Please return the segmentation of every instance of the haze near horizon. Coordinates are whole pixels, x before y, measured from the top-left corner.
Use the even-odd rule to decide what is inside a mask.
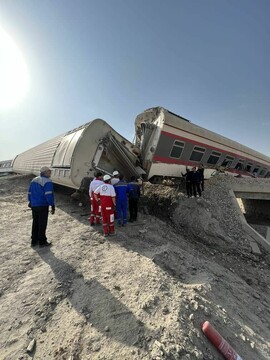
[[[102,118],[127,139],[133,140],[135,116],[150,107],[161,106],[192,121],[198,125],[220,134],[270,156],[269,132],[270,128],[269,115],[270,111],[269,90],[270,85],[269,64],[270,47],[268,39],[270,31],[270,2],[266,0],[237,0],[205,1],[191,0],[148,1],[136,0],[96,0],[62,1],[20,0],[6,1],[0,0],[0,143],[0,160],[7,160],[28,149],[96,118]]]

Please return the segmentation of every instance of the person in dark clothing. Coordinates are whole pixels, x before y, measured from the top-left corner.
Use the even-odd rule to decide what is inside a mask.
[[[129,183],[128,182],[127,191],[129,199],[129,210],[130,216],[129,221],[132,222],[137,220],[138,206],[138,204],[140,196],[140,187],[136,180],[135,176],[132,176]]]
[[[193,167],[191,172],[191,176],[192,194],[193,194],[192,197],[201,197],[201,189],[200,185],[201,183],[201,173],[195,169],[197,168],[195,167]]]
[[[119,226],[126,226],[127,220],[127,205],[128,201],[127,194],[127,185],[126,181],[124,181],[123,175],[119,175],[119,180],[115,185],[114,183],[114,187],[116,195],[116,201],[117,221]]]
[[[204,191],[204,165],[202,164],[200,164],[198,168],[198,171],[201,175],[201,185],[200,183],[201,187],[201,191]]]
[[[54,214],[55,212],[55,207],[53,190],[53,186],[52,182],[50,178],[51,174],[51,170],[45,166],[40,169],[40,176],[36,177],[31,181],[28,193],[28,207],[30,207],[32,211],[32,219],[33,217],[32,227],[31,246],[33,247],[39,244],[40,247],[46,246],[50,246],[52,244],[47,242],[46,231],[48,219],[49,206],[51,206],[51,213]]]
[[[191,197],[192,195],[192,188],[191,183],[192,173],[189,168],[186,168],[186,172],[184,175],[182,172],[182,175],[185,179],[186,187],[187,197]]]

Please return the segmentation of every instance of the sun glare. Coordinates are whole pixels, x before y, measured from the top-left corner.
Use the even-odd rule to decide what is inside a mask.
[[[0,27],[0,109],[5,109],[10,108],[15,106],[23,99],[26,94],[28,90],[29,82],[28,73],[26,64],[20,51],[16,44],[8,34]]]

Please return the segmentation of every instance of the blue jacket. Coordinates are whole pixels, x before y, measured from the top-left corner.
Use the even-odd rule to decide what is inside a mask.
[[[31,206],[31,207],[46,206],[53,206],[55,205],[54,201],[53,186],[52,180],[48,178],[43,176],[38,176],[31,181],[28,193],[28,201],[30,202]]]
[[[116,201],[125,200],[127,200],[127,183],[124,181],[120,181],[114,185],[115,190],[116,194]]]
[[[127,191],[130,199],[139,199],[140,195],[140,186],[135,182],[130,182],[129,184],[128,182]]]

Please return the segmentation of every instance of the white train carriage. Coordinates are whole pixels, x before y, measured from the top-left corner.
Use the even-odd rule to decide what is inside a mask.
[[[80,187],[81,182],[84,177],[94,177],[95,170],[99,170],[110,175],[116,169],[122,173],[125,177],[138,176],[144,171],[138,166],[138,149],[130,142],[119,134],[113,129],[103,120],[96,119],[95,120],[54,138],[18,155],[13,162],[13,170],[18,173],[39,175],[40,167],[47,166],[52,169],[52,174],[51,178],[54,183],[77,189]]]
[[[147,178],[154,182],[159,182],[164,176],[169,177],[181,177],[181,172],[186,173],[186,167],[198,166],[201,162],[205,168],[205,178],[209,178],[215,170],[219,169],[224,172],[236,175],[247,176],[270,177],[270,158],[260,153],[227,138],[193,124],[188,120],[169,111],[161,107],[147,109],[141,114],[136,117],[135,124],[136,137],[135,142],[136,146],[140,148],[141,152],[142,167],[146,172]]]

